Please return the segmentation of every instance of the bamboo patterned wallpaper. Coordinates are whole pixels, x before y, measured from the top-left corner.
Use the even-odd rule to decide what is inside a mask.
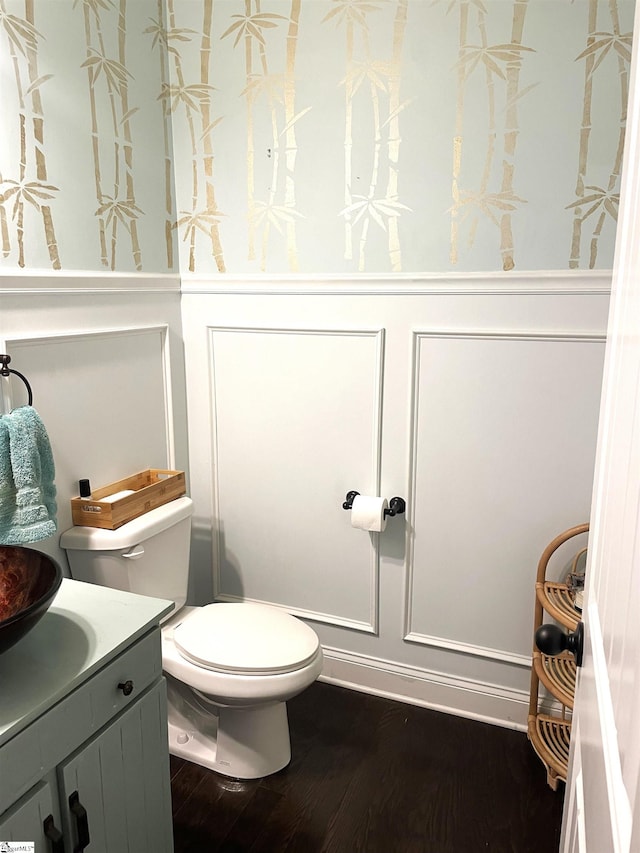
[[[613,261],[634,7],[629,0],[0,0],[0,266],[9,269],[66,269],[201,273],[366,273],[608,268]]]

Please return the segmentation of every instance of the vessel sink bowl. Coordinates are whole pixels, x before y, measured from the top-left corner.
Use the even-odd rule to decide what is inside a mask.
[[[34,549],[20,546],[0,545],[0,653],[7,650],[32,629],[50,606],[62,582],[62,571],[58,563],[46,554]]]

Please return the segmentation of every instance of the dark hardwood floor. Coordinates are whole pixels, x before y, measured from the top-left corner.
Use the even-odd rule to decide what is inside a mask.
[[[293,758],[288,768],[262,780],[234,782],[176,757],[171,758],[175,853],[322,853],[542,853],[554,853],[558,850],[563,794],[547,787],[545,769],[533,752],[525,734],[317,682],[288,704]]]

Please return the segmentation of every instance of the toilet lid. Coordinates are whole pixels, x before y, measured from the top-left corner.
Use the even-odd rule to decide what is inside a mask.
[[[249,603],[217,603],[194,609],[174,630],[174,643],[181,655],[190,662],[207,669],[240,674],[275,674],[288,672],[302,667],[312,660],[318,651],[319,641],[314,631],[300,620],[274,607]]]

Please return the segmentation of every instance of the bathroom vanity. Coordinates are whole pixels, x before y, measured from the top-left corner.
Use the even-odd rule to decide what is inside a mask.
[[[173,853],[165,681],[162,677],[160,619],[174,608],[172,602],[65,579],[53,603],[36,627],[13,647],[0,656],[0,841],[35,841],[35,853],[80,853],[86,848],[93,853]]]

